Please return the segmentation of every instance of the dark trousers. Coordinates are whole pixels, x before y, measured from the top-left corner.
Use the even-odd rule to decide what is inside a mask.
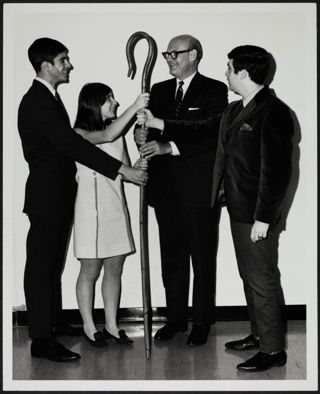
[[[214,323],[214,316],[216,277],[216,260],[218,236],[218,225],[220,214],[220,209],[204,207],[182,207],[171,202],[166,204],[161,204],[154,207],[159,229],[163,285],[165,289],[168,322],[186,322],[188,318],[188,304],[190,273],[190,256],[191,258],[194,276],[193,285],[192,310],[193,323],[198,325]]]
[[[52,328],[62,323],[61,318],[62,305],[61,288],[61,277],[64,266],[70,234],[70,229],[72,217],[65,217],[55,216],[51,217],[29,214],[30,227],[27,238],[27,257],[24,276],[24,284],[30,339],[50,338],[52,335]]]
[[[231,228],[238,266],[240,275],[243,281],[244,289],[248,310],[252,334],[260,337],[260,349],[262,352],[269,353],[282,350],[285,346],[284,331],[281,313],[281,306],[284,302],[280,279],[280,273],[278,267],[278,250],[279,232],[275,229],[270,228],[267,237],[263,240],[253,243],[250,238],[252,224],[249,224],[236,222],[231,219]]]

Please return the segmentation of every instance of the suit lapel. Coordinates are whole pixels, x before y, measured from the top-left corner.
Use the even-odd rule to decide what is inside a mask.
[[[239,106],[243,105],[241,100],[235,105],[228,116],[231,120],[231,121],[225,130],[226,134],[232,129],[236,126],[241,123],[249,116],[250,116],[264,104],[264,100],[269,91],[268,88],[264,88],[250,101],[248,105],[247,105],[241,110]],[[234,117],[233,113],[236,113],[235,117]]]
[[[60,112],[62,112],[63,115],[65,119],[68,123],[68,125],[70,125],[70,121],[69,116],[59,95],[57,99],[56,99],[46,86],[40,82],[36,80],[33,81],[33,86],[37,89],[38,89],[42,92],[41,94],[45,96],[48,100],[52,101],[58,107]]]
[[[191,82],[189,86],[187,91],[184,96],[182,102],[181,112],[185,112],[185,111],[193,101],[194,97],[200,97],[203,93],[203,89],[201,75],[197,72]]]
[[[195,97],[200,97],[203,95],[204,87],[202,81],[202,76],[197,72],[191,82],[189,86],[187,91],[183,97],[179,113],[180,113],[179,118],[183,120],[183,117],[189,107],[193,102]],[[169,81],[171,82],[168,85],[167,91],[165,99],[167,107],[175,118],[175,108],[176,80],[175,78]]]
[[[56,94],[56,98],[55,99],[57,102],[59,106],[59,107],[63,113],[65,118],[70,126],[70,121],[69,116],[61,99],[59,93],[58,95],[58,91]]]
[[[229,124],[228,129],[232,129],[233,127],[239,123],[240,123],[255,109],[256,105],[253,101],[253,100],[245,107],[243,107],[242,100],[240,100],[234,109],[235,116],[232,114],[230,114],[232,117],[231,123]]]
[[[175,78],[170,80],[168,85],[166,89],[165,96],[163,96],[163,100],[162,101],[167,104],[165,104],[166,110],[170,115],[170,116],[174,116],[175,114],[175,107],[176,103],[175,102],[176,84],[176,80]]]

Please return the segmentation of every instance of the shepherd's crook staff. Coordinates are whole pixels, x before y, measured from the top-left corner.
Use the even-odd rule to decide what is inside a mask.
[[[144,326],[145,342],[146,358],[149,359],[151,355],[151,333],[150,326],[152,316],[150,284],[149,259],[148,244],[148,210],[145,195],[145,186],[140,186],[140,215],[139,219],[140,223],[140,242],[141,264],[142,285],[143,301],[143,312]],[[126,48],[126,54],[129,68],[128,72],[128,76],[134,79],[136,72],[136,64],[134,58],[134,50],[136,43],[142,39],[146,39],[148,42],[149,49],[147,58],[143,70],[141,88],[142,93],[149,92],[150,90],[150,81],[152,72],[157,56],[157,46],[155,40],[145,32],[136,32],[128,40]]]

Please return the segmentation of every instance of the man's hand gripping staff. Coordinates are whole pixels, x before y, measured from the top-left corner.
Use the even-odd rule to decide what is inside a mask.
[[[156,128],[163,131],[164,127],[164,120],[160,119],[154,117],[150,110],[144,109],[137,113],[137,123],[141,126],[135,130],[135,141],[140,147],[140,154],[143,158],[148,159],[154,156],[159,155],[163,155],[172,153],[172,149],[170,143],[162,143],[158,141],[154,140],[146,142],[148,134],[148,127]]]

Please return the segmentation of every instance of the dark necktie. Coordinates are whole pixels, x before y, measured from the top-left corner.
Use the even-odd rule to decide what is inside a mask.
[[[184,83],[185,82],[181,81],[180,80],[179,85],[176,95],[175,99],[176,105],[175,114],[178,118],[183,96],[183,91],[182,87]]]

